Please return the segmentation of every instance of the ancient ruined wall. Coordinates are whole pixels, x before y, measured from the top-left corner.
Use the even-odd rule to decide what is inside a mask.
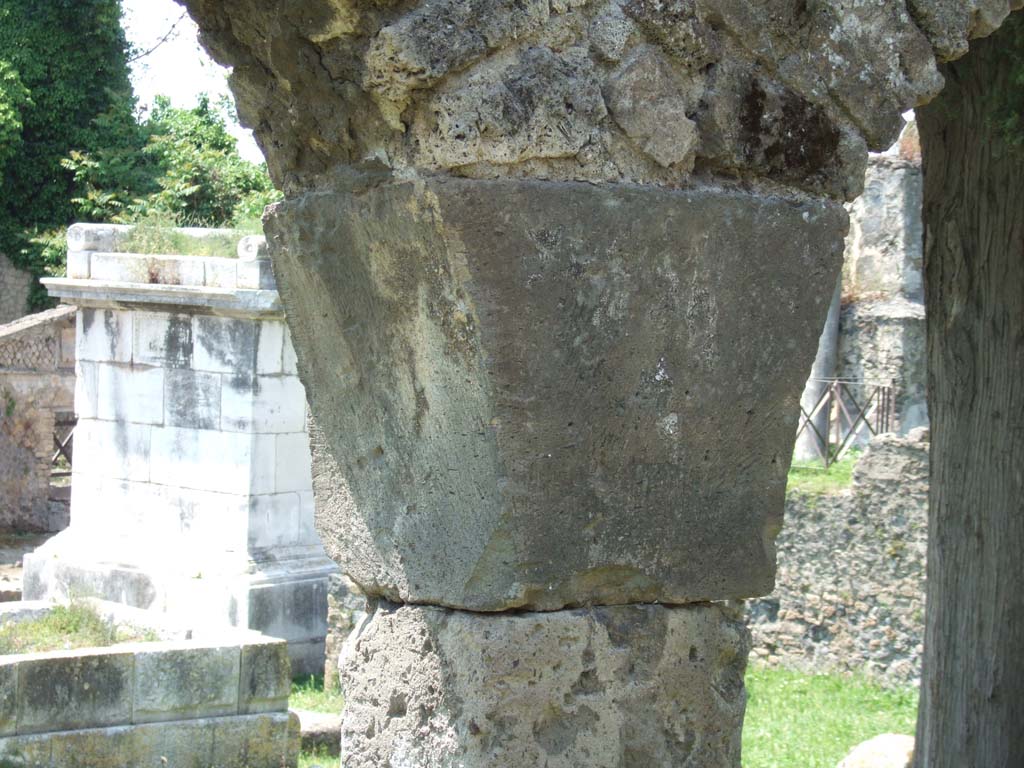
[[[28,298],[32,283],[32,277],[29,273],[14,266],[5,254],[0,254],[0,324],[10,323],[28,313]]]
[[[73,407],[74,375],[74,310],[69,308],[60,308],[24,318],[0,327],[0,527],[26,531],[58,531],[68,524],[67,504],[51,498],[50,476],[55,416],[58,411],[70,412]]]
[[[916,682],[920,675],[924,619],[924,586],[927,540],[928,432],[919,428],[905,437],[886,435],[875,438],[855,468],[852,488],[841,493],[813,496],[794,491],[787,496],[786,525],[778,540],[778,577],[772,595],[750,602],[750,621],[754,638],[753,656],[763,662],[817,671],[834,670],[865,672],[897,683]]]
[[[130,226],[75,224],[68,231],[68,278],[43,279],[51,295],[75,303],[76,425],[70,527],[25,558],[24,592],[27,599],[56,599],[86,593],[139,607],[188,616],[192,621],[254,628],[288,640],[294,674],[316,674],[323,670],[327,577],[336,567],[326,558],[314,528],[306,400],[262,237],[241,238],[237,258],[115,253],[117,241],[130,235]],[[204,231],[177,230],[179,237],[205,237]]]

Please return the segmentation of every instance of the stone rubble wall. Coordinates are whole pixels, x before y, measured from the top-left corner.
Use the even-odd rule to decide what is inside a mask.
[[[56,532],[67,526],[69,513],[66,501],[51,497],[51,459],[54,452],[53,434],[57,413],[73,411],[74,373],[74,309],[65,307],[28,316],[0,327],[0,527],[27,532]]]
[[[33,279],[31,274],[15,266],[6,255],[0,253],[0,325],[12,322],[25,315],[28,311],[28,300],[32,285]]]
[[[904,437],[888,434],[874,438],[856,466],[851,490],[817,497],[793,491],[787,498],[785,526],[777,541],[779,566],[776,587],[771,596],[749,601],[749,621],[753,634],[753,657],[763,662],[813,671],[835,670],[861,672],[895,683],[915,683],[919,680],[924,626],[924,588],[927,542],[928,432],[917,428]]]

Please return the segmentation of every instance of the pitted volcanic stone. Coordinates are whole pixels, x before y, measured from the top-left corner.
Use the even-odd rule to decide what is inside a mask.
[[[316,439],[319,530],[329,553],[370,596],[478,610],[638,602],[682,603],[765,594],[773,587],[774,553],[800,391],[810,363],[839,265],[846,214],[838,204],[703,189],[683,191],[536,182],[487,182],[449,179],[312,193],[278,208],[268,225],[277,271],[320,436]]]
[[[348,649],[349,655],[341,661],[345,706],[342,725],[342,760],[346,768],[377,768],[385,765],[480,768],[647,768],[662,767],[739,768],[740,736],[746,696],[743,681],[748,649],[748,633],[736,614],[718,605],[680,607],[626,606],[567,611],[486,616],[436,608],[383,604]]]
[[[412,0],[400,4],[370,0],[182,0],[197,20],[213,56],[234,69],[232,81],[242,120],[254,128],[276,181],[292,191],[318,185],[337,166],[375,158],[397,170],[413,168],[482,178],[524,176],[554,179],[677,185],[702,173],[763,179],[849,200],[859,194],[866,146],[882,151],[898,136],[904,110],[928,102],[943,85],[935,62],[964,54],[968,37],[990,33],[1020,0],[815,0]],[[649,65],[624,77],[620,66],[633,52],[650,47],[665,57],[654,80]]]

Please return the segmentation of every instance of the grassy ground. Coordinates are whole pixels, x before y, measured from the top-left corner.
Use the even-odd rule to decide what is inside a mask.
[[[323,676],[319,675],[293,679],[289,703],[289,708],[336,714],[341,712],[343,707],[343,698],[340,691],[324,691],[324,685]]]
[[[835,675],[812,675],[751,665],[747,675],[748,701],[743,739],[743,768],[833,768],[857,744],[882,733],[914,733],[918,693],[914,690],[884,688],[863,678]]]
[[[330,755],[326,750],[318,750],[314,751],[304,751],[300,753],[298,764],[298,768],[336,768],[339,762],[339,757]]]
[[[84,603],[73,603],[67,606],[59,605],[40,618],[8,623],[0,631],[0,654],[13,654],[93,647],[106,647],[122,642],[156,639],[153,633],[132,628],[115,626],[105,621],[92,606]]]
[[[841,461],[833,464],[826,471],[820,460],[812,461],[793,462],[788,477],[787,491],[797,490],[810,495],[830,494],[849,488],[851,484],[853,469],[862,452],[852,449]]]

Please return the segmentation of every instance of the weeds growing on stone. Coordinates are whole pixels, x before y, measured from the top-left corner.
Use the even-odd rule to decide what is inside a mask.
[[[123,642],[156,640],[156,636],[150,631],[112,624],[102,617],[95,608],[87,603],[74,602],[66,606],[58,605],[41,617],[16,622],[12,621],[0,628],[0,655],[27,653],[94,647],[106,647]]]
[[[187,256],[236,258],[238,241],[244,236],[262,234],[262,222],[257,218],[240,221],[228,232],[221,234],[207,234],[201,237],[190,236],[180,231],[179,224],[172,218],[164,215],[152,214],[134,223],[127,237],[118,243],[117,250],[124,253],[175,255]]]

